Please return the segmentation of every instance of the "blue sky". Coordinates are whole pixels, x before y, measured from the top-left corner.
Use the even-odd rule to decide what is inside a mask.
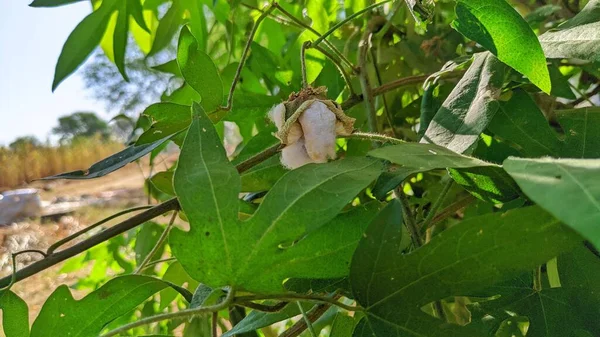
[[[69,34],[74,28],[91,10],[91,4],[86,1],[56,8],[30,8],[28,0],[0,0],[0,145],[6,145],[19,136],[34,135],[43,140],[47,138],[49,132],[57,123],[57,117],[77,111],[93,111],[108,120],[103,104],[90,98],[88,93],[84,91],[83,82],[77,73],[66,79],[53,94],[51,88],[55,65],[63,45]]]

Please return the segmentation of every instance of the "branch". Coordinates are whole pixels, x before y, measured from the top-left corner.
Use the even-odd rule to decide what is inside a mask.
[[[71,247],[58,252],[47,255],[47,257],[28,266],[18,271],[13,271],[13,274],[0,279],[0,289],[10,284],[12,279],[16,282],[20,281],[35,274],[51,267],[63,261],[87,250],[99,244],[125,232],[167,212],[179,210],[180,206],[177,198],[173,198],[167,201],[136,215],[85,240],[76,244]],[[273,146],[237,165],[236,168],[240,174],[244,172],[274,155],[279,151],[280,145],[278,144]]]

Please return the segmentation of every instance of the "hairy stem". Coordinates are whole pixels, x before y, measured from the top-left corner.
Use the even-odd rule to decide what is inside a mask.
[[[371,10],[382,5],[391,1],[392,0],[384,0],[384,1],[377,3],[360,10],[341,21],[336,24],[320,37],[314,41],[313,45],[317,45],[327,38],[330,35],[342,26],[347,23],[366,12]]]
[[[140,206],[127,209],[114,214],[95,223],[71,235],[56,242],[50,246],[47,250],[46,254],[49,255],[53,253],[56,249],[70,241],[80,236],[101,225],[118,217],[129,213],[142,210],[146,210],[151,208],[154,206],[148,205],[144,206]]]
[[[134,274],[138,274],[145,269],[147,265],[151,260],[166,240],[171,229],[178,214],[178,211],[175,211],[169,223],[150,252],[147,255],[134,272]]]
[[[233,98],[234,92],[241,75],[242,70],[244,66],[249,52],[251,48],[252,43],[257,30],[261,22],[273,11],[275,7],[273,5],[269,5],[261,14],[256,20],[250,33],[242,54],[240,61],[238,66],[231,86],[228,94],[227,103],[225,107],[221,107],[221,110],[230,110],[232,106],[233,102]]]
[[[237,297],[234,302],[236,304],[248,302],[260,300],[274,299],[284,301],[295,301],[299,300],[309,302],[321,303],[325,303],[337,306],[348,311],[363,311],[364,309],[359,306],[351,306],[340,302],[335,298],[313,294],[284,293],[286,294],[250,295]]]
[[[110,331],[100,337],[109,337],[118,335],[136,327],[142,326],[161,321],[180,318],[190,318],[201,314],[214,313],[227,308],[231,305],[234,297],[235,291],[231,289],[224,301],[216,305],[183,310],[175,312],[167,313],[143,318]]]
[[[408,200],[403,190],[402,185],[401,185],[395,189],[394,192],[395,197],[399,200],[402,208],[404,221],[408,231],[410,235],[414,246],[418,247],[422,246],[423,242],[416,224],[416,221]]]
[[[396,144],[404,143],[404,141],[400,139],[395,138],[380,134],[373,133],[357,132],[353,132],[352,134],[339,136],[340,138],[359,139],[375,142],[389,143]]]
[[[11,280],[18,282],[39,272],[49,268],[69,258],[79,254],[99,244],[138,226],[154,218],[162,215],[170,211],[179,210],[179,203],[176,197],[153,207],[126,220],[64,250],[47,255],[45,258],[30,265],[18,271],[13,271],[13,274],[0,279],[0,288],[4,287],[11,284]],[[243,173],[254,166],[273,156],[279,151],[280,145],[277,144],[235,166],[239,173]]]
[[[425,219],[421,224],[421,228],[428,228],[434,219],[437,212],[443,203],[448,193],[454,182],[451,178],[444,186],[443,189],[438,197],[435,202],[434,202]]]
[[[312,337],[318,337],[315,331],[311,321],[309,317],[307,315],[303,307],[302,306],[300,301],[297,301],[296,303],[307,327],[311,336]]]
[[[310,47],[311,42],[310,41],[306,41],[302,44],[301,49],[301,54],[300,58],[301,64],[302,86],[302,88],[307,88],[308,86],[307,76],[306,61],[306,49]]]

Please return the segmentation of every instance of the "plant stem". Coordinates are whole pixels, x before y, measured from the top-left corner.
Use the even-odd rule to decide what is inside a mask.
[[[300,301],[297,301],[296,303],[302,315],[311,336],[312,337],[318,337],[315,331],[311,321],[304,310],[304,309],[302,306]]]
[[[334,56],[330,54],[325,50],[319,46],[315,46],[317,47],[311,45],[310,47],[316,50],[317,50],[327,57],[337,68],[341,74],[349,90],[350,94],[351,97],[356,95],[356,94],[351,83],[349,75],[345,70],[338,60],[333,57]]]
[[[169,262],[176,261],[176,258],[172,257],[169,258],[161,259],[150,262],[148,264],[147,263],[143,269],[147,269],[156,265],[160,263],[164,263]]]
[[[390,2],[392,0],[384,0],[384,1],[377,3],[374,4],[356,12],[338,23],[331,28],[329,30],[316,40],[314,41],[313,45],[317,45],[342,26],[348,22],[368,11],[369,11],[386,3]]]
[[[101,220],[73,234],[56,242],[49,247],[46,254],[49,255],[53,253],[56,249],[68,242],[78,237],[103,224],[120,216],[133,212],[142,210],[146,210],[151,208],[154,206],[148,205],[144,206],[140,206],[127,209],[119,212]]]
[[[451,216],[459,210],[464,208],[476,200],[472,195],[470,195],[450,205],[439,212],[431,221],[428,228],[424,227],[422,222],[419,227],[422,230],[426,230],[432,227],[437,223]]]
[[[403,140],[391,137],[384,135],[372,133],[358,132],[353,132],[352,134],[339,136],[341,138],[359,139],[372,141],[373,142],[377,142],[398,144],[405,143]]]
[[[258,294],[256,295],[240,296],[235,299],[234,303],[237,305],[243,305],[242,303],[251,301],[273,299],[292,302],[293,301],[301,300],[302,301],[320,303],[325,303],[337,306],[348,311],[363,311],[364,309],[359,306],[350,306],[345,304],[338,301],[334,298],[317,295],[313,294],[284,293],[286,294],[272,294],[262,295]]]
[[[188,318],[202,314],[209,313],[214,313],[227,308],[231,305],[234,297],[235,291],[231,289],[224,301],[216,305],[183,310],[169,313],[161,314],[143,318],[110,331],[100,337],[108,337],[115,336],[134,328],[145,325],[166,320],[178,318]]]
[[[376,113],[373,98],[372,90],[369,82],[367,68],[367,54],[372,34],[368,29],[363,36],[359,44],[358,60],[358,64],[360,71],[359,76],[362,92],[362,96],[365,104],[365,108],[369,131],[373,133],[379,131],[377,130]]]
[[[388,107],[386,96],[382,95],[383,106],[385,115],[391,130],[394,138],[399,138],[394,125],[394,122]],[[371,49],[371,54],[373,66],[374,67],[378,86],[381,86],[381,77],[379,69],[377,65],[377,58],[374,49]],[[401,3],[400,1],[397,3]]]
[[[428,228],[432,222],[438,210],[443,203],[448,193],[454,182],[451,178],[444,186],[440,194],[436,200],[433,204],[421,226],[421,228]]]
[[[218,337],[218,311],[216,311],[212,313],[212,320],[211,324],[212,330],[212,337]]]
[[[414,246],[418,247],[422,246],[423,242],[417,227],[415,217],[412,211],[408,200],[403,190],[402,185],[401,185],[395,189],[394,192],[395,197],[399,200],[402,208],[404,221],[408,231],[410,235]]]
[[[307,88],[308,86],[307,76],[306,61],[306,49],[310,46],[311,42],[310,41],[306,41],[302,44],[301,49],[301,54],[300,58],[301,64],[302,87],[303,88]]]
[[[249,35],[247,42],[245,46],[238,66],[231,86],[228,95],[226,107],[222,107],[219,109],[227,111],[231,109],[233,102],[233,95],[237,84],[240,78],[242,70],[244,66],[253,41],[254,37],[259,26],[262,21],[273,11],[275,7],[273,5],[269,5],[256,20]]]
[[[23,250],[16,253],[11,254],[12,266],[12,270],[13,272],[10,278],[10,282],[7,286],[3,287],[0,287],[0,291],[3,291],[8,290],[17,282],[16,277],[16,270],[17,268],[16,259],[19,255],[27,253],[36,253],[40,254],[45,258],[47,255],[43,251],[34,249],[26,249],[28,250]]]
[[[178,214],[178,211],[175,211],[169,223],[163,232],[150,252],[146,256],[134,272],[134,274],[138,274],[145,269],[147,265],[166,240],[171,229]]]
[[[47,257],[28,266],[9,276],[0,279],[0,288],[7,286],[14,277],[14,282],[20,281],[39,272],[49,268],[63,261],[127,231],[152,219],[170,211],[179,210],[179,203],[176,197],[171,199],[153,207],[126,220],[64,250],[47,255]],[[275,145],[237,165],[236,168],[240,174],[276,154],[281,145]]]
[[[302,27],[306,29],[315,35],[319,38],[322,36],[319,32],[302,21],[298,19],[282,7],[277,3],[272,4],[277,8],[277,10],[290,19]],[[333,44],[326,40],[324,40],[325,45],[330,49],[331,49],[333,53],[339,57],[341,61],[347,65],[352,71],[352,72],[356,72],[356,68]],[[314,48],[316,47],[313,43],[312,47]]]
[[[274,305],[266,305],[258,303],[250,302],[246,302],[244,303],[240,303],[239,306],[247,307],[248,308],[259,311],[266,312],[279,312],[289,304],[288,302],[280,302]]]
[[[533,285],[534,291],[539,292],[542,290],[542,273],[541,269],[542,267],[540,264],[533,272]]]

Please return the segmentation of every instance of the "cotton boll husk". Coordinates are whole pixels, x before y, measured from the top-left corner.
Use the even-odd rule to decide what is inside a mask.
[[[334,113],[323,103],[319,101],[316,101],[299,116],[298,120],[301,124],[304,135],[305,143],[305,147],[309,157],[315,162],[320,163],[327,162],[327,159],[336,159],[336,123],[337,119]]]
[[[295,122],[296,123],[292,124],[288,132],[287,140],[287,144],[291,144],[296,142],[301,138],[303,137],[303,130],[300,124],[301,123]]]
[[[281,154],[281,161],[282,165],[289,169],[295,169],[309,163],[314,162],[308,155],[305,146],[305,142],[304,138],[300,138],[298,141],[291,144],[282,149]]]

